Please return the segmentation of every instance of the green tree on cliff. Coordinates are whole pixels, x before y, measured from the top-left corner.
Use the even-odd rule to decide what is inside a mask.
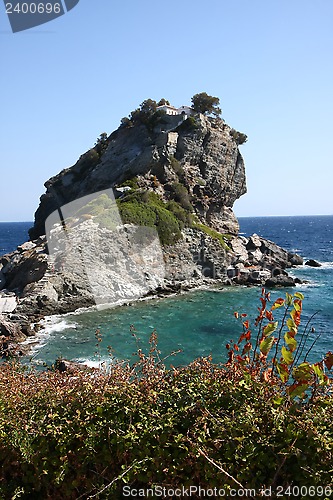
[[[157,106],[170,105],[170,102],[164,98],[162,98],[157,104]]]
[[[207,115],[213,115],[217,117],[223,112],[219,106],[220,102],[219,98],[208,95],[205,91],[194,95],[191,100],[192,102],[192,107],[194,111]]]
[[[98,137],[94,147],[95,150],[98,154],[100,158],[104,153],[106,150],[108,146],[108,136],[106,132],[102,132],[104,133],[101,133],[99,139]]]
[[[141,103],[140,107],[130,113],[130,118],[133,123],[139,122],[142,123],[147,124],[156,111],[157,107],[157,104],[155,100],[149,99],[147,99]]]

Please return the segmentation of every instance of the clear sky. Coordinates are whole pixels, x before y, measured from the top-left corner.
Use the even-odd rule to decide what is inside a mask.
[[[77,6],[65,15],[51,22],[24,32],[12,34],[2,1],[0,5],[0,59],[1,77],[0,154],[1,174],[0,221],[32,220],[47,179],[75,163],[79,156],[92,146],[101,132],[111,133],[119,124],[120,120],[147,98],[166,98],[177,106],[188,104],[195,93],[204,91],[220,98],[224,118],[229,125],[248,135],[248,142],[240,147],[246,163],[248,193],[235,203],[234,210],[238,216],[333,214],[332,190],[333,186],[332,142],[333,134],[333,0],[195,0],[80,0]]]

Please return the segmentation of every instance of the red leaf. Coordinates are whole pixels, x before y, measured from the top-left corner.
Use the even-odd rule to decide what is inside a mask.
[[[243,341],[241,340],[245,340],[249,341],[251,337],[251,331],[249,330],[247,331],[242,333],[240,337],[239,336],[238,344],[239,344]]]
[[[297,327],[300,325],[301,321],[301,311],[292,310],[290,314]]]
[[[266,311],[265,314],[266,314],[266,318],[270,321],[273,321],[274,320],[273,315],[274,314],[270,311]]]
[[[242,353],[242,355],[246,354],[248,352],[252,349],[252,344],[249,342],[247,342],[244,347]]]
[[[262,304],[262,309],[265,309],[266,307],[266,300],[264,298],[260,297],[260,300]]]
[[[238,312],[234,312],[234,315],[237,320],[239,317],[239,313]]]
[[[231,364],[233,362],[234,358],[234,353],[233,351],[229,351],[228,356],[228,360],[227,364]]]
[[[239,355],[237,355],[236,358],[239,363],[243,364],[245,363],[245,359],[243,358]]]

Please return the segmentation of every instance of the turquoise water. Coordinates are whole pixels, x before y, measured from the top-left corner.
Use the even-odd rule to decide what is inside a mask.
[[[225,288],[217,287],[211,290],[199,290],[190,292],[184,295],[146,301],[111,310],[83,312],[49,319],[43,332],[38,337],[38,344],[32,346],[31,356],[36,364],[45,362],[51,364],[60,356],[93,364],[110,359],[107,347],[112,346],[114,356],[121,359],[129,359],[138,346],[146,349],[151,332],[156,329],[158,336],[158,344],[163,356],[167,356],[173,351],[181,349],[181,353],[167,361],[175,365],[185,364],[200,356],[212,355],[215,362],[226,361],[225,343],[232,339],[237,340],[241,332],[240,325],[233,316],[234,311],[246,312],[252,320],[256,317],[261,288]],[[312,322],[316,330],[309,338],[310,344],[319,333],[320,338],[312,351],[312,359],[317,360],[329,350],[333,350],[333,245],[333,216],[317,217],[280,217],[240,218],[241,233],[248,235],[255,232],[274,241],[290,251],[298,251],[305,259],[313,258],[323,263],[321,268],[301,267],[291,272],[309,282],[296,288],[272,291],[272,300],[284,295],[286,291],[293,293],[297,290],[304,292],[304,324],[313,313],[317,313]],[[101,331],[102,341],[97,355],[95,332],[98,327]],[[1,238],[2,223],[0,224],[0,242]]]
[[[236,304],[238,309],[244,310],[258,295],[258,289],[217,289],[193,291],[181,296],[176,296],[142,302],[112,310],[89,312],[51,320],[43,339],[44,345],[37,350],[35,359],[42,360],[51,363],[59,356],[80,361],[97,361],[95,332],[99,327],[103,339],[99,349],[104,360],[108,357],[107,346],[112,346],[114,356],[123,359],[129,359],[138,346],[145,349],[148,345],[149,337],[155,329],[158,335],[158,345],[164,357],[173,351],[182,350],[171,362],[176,365],[187,363],[198,357],[212,354],[215,361],[225,361],[225,343],[231,339],[234,334],[237,323],[233,314]]]
[[[86,312],[63,317],[50,319],[45,332],[40,337],[41,342],[34,354],[34,360],[51,364],[58,356],[92,364],[110,360],[107,347],[112,346],[113,355],[119,359],[131,359],[134,352],[139,347],[146,350],[151,333],[156,329],[158,336],[158,343],[162,358],[172,352],[181,349],[181,353],[167,361],[175,365],[185,364],[200,356],[212,355],[214,362],[226,361],[225,344],[231,340],[237,341],[241,331],[241,326],[234,316],[234,311],[245,312],[254,320],[259,304],[260,288],[231,288],[221,289],[217,288],[213,290],[204,290],[193,291],[185,295],[151,300],[112,310]],[[322,337],[312,351],[313,359],[317,359],[332,348],[331,332],[326,329],[327,315],[320,311],[313,321],[317,332],[321,331]],[[99,349],[96,349],[95,329],[100,329],[102,340]],[[314,312],[312,307],[308,308],[305,300],[304,322]],[[272,300],[285,295],[286,290],[272,292]],[[297,286],[297,292],[301,290],[307,295],[307,290]],[[311,334],[309,341],[313,341],[317,334]],[[288,289],[289,293],[294,293],[296,289]]]

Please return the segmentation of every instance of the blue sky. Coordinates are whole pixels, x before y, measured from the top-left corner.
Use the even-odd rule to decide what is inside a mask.
[[[147,98],[159,99],[164,96],[175,105],[189,104],[193,94],[203,91],[220,98],[224,119],[233,127],[248,135],[248,142],[240,147],[246,163],[248,193],[234,204],[236,216],[333,214],[332,197],[333,175],[331,147],[333,132],[333,0],[204,0],[171,0],[164,2],[153,0],[80,0],[79,4],[67,14],[47,24],[24,32],[12,34],[3,3],[0,7],[1,114],[0,119],[1,176],[0,221],[32,220],[47,179],[75,162],[81,154],[91,147],[101,132],[111,133],[119,124],[120,120]]]

